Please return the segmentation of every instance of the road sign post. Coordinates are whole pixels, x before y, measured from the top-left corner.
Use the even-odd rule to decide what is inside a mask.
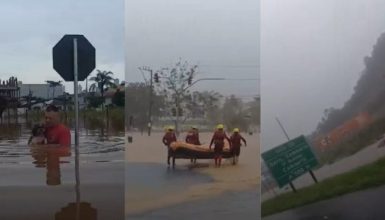
[[[53,48],[53,67],[65,81],[73,81],[74,83],[75,116],[75,149],[79,144],[79,112],[78,89],[78,81],[82,81],[86,79],[90,73],[94,70],[95,66],[95,49],[89,41],[82,35],[65,35]]]
[[[284,133],[288,140],[289,142],[290,140],[290,139],[286,131],[281,123],[277,117],[276,120]],[[289,184],[293,191],[293,192],[297,192],[297,191],[293,183],[290,181]]]
[[[78,146],[79,142],[78,132],[79,130],[79,125],[78,118],[79,120],[78,111],[78,70],[78,62],[77,43],[77,38],[74,38],[73,41],[74,60],[74,89],[75,107],[75,119],[76,117],[75,124],[75,146]]]
[[[74,83],[75,118],[75,176],[77,188],[76,192],[77,210],[77,217],[79,218],[80,191],[79,188],[80,183],[79,166],[79,112],[78,89],[78,81],[82,81],[86,79],[90,73],[95,69],[95,49],[89,41],[82,35],[65,35],[53,48],[52,52],[53,56],[53,67],[65,81],[73,81]]]

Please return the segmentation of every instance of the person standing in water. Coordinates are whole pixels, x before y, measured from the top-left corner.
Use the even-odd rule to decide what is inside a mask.
[[[199,134],[198,129],[194,126],[193,126],[187,135],[185,140],[186,142],[187,143],[195,145],[201,145],[199,138]]]
[[[171,150],[170,145],[172,142],[176,142],[177,140],[176,136],[174,132],[174,129],[171,125],[167,130],[164,136],[163,137],[162,141],[165,146],[167,146],[168,150],[167,160],[167,164],[170,165],[170,158],[172,154],[172,148]]]
[[[71,138],[70,129],[60,122],[60,114],[59,110],[56,106],[52,105],[49,105],[46,109],[44,114],[45,120],[44,127],[45,125],[45,136],[47,140],[47,144],[51,146],[70,147],[71,145]]]
[[[213,143],[214,145],[214,158],[216,168],[221,166],[222,154],[224,146],[224,142],[225,138],[229,143],[231,148],[231,143],[224,130],[224,128],[223,124],[219,124],[218,126],[217,124],[217,130],[215,131],[210,143],[209,147],[211,151],[211,147]]]
[[[186,136],[186,140],[185,138],[186,143],[196,145],[201,145],[199,138],[199,132],[197,128],[198,127],[192,126],[191,129]],[[191,158],[191,162],[196,162],[196,158]]]
[[[231,146],[231,150],[233,157],[233,164],[237,164],[240,153],[241,141],[243,141],[245,147],[246,146],[247,146],[246,140],[242,137],[240,133],[238,128],[234,128],[233,133],[230,137]]]

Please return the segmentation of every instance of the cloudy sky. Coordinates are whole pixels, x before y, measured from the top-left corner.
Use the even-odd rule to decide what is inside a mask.
[[[381,0],[319,0],[315,1],[303,0],[268,0],[262,1],[261,28],[261,85],[262,107],[262,151],[287,141],[275,119],[277,116],[288,131],[289,136],[293,138],[301,134],[308,134],[312,132],[323,115],[323,109],[331,107],[340,108],[353,92],[354,87],[364,67],[363,57],[371,54],[372,48],[380,34],[385,32],[385,1]]]
[[[0,43],[0,79],[7,79],[11,76],[16,76],[25,83],[44,83],[45,80],[61,80],[61,77],[52,69],[52,48],[61,38],[65,34],[83,34],[93,44],[96,49],[96,56],[97,60],[96,69],[109,70],[115,73],[115,76],[124,81],[124,0],[84,0],[80,1],[74,0],[65,0],[61,1],[43,0],[36,1],[24,0],[1,1],[0,14],[0,24],[1,28]],[[72,93],[72,83],[65,83],[66,88]]]
[[[255,80],[259,77],[259,2],[255,0],[161,0],[131,0],[126,2],[126,74],[128,82],[143,81],[143,77],[137,67],[148,66],[155,70],[164,67],[171,67],[180,57],[190,63],[199,65],[199,74],[196,78],[217,77],[222,77],[230,79],[254,79],[246,81],[239,80],[235,81],[228,80],[220,81],[202,81],[193,86],[197,90],[216,90],[226,95],[235,94],[246,98],[259,94],[259,81]]]

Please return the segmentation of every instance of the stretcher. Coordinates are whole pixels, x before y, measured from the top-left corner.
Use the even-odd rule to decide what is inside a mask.
[[[193,162],[194,161],[195,163],[197,159],[214,159],[214,154],[213,145],[211,149],[212,150],[210,150],[208,145],[197,145],[189,144],[185,142],[181,142],[177,141],[170,144],[170,146],[171,150],[169,151],[170,155],[169,155],[172,159],[172,166],[175,167],[175,160],[178,159],[189,159]],[[229,143],[225,140],[225,145],[222,154],[222,158],[233,158],[233,154],[230,150]]]

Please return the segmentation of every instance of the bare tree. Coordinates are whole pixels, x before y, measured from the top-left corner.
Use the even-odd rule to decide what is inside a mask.
[[[164,97],[167,104],[166,106],[171,106],[170,110],[175,109],[175,121],[174,119],[176,133],[179,134],[179,126],[180,122],[185,120],[189,115],[188,110],[186,105],[191,97],[189,89],[192,84],[192,81],[196,75],[196,73],[198,66],[196,65],[190,65],[187,61],[183,62],[180,60],[171,68],[163,68],[157,71],[154,76],[158,93]]]

